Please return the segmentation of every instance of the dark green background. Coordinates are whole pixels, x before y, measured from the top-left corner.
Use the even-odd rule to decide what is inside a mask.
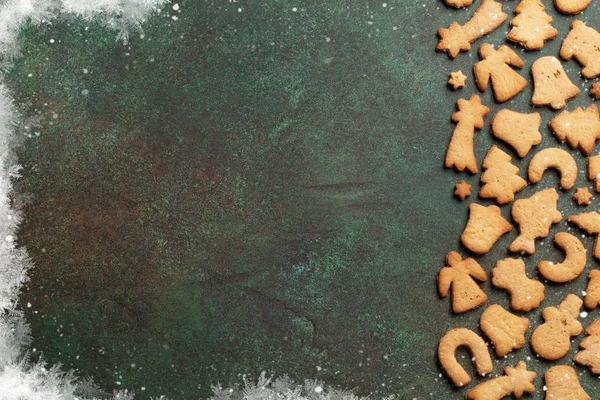
[[[356,388],[358,394],[396,394],[400,399],[459,398],[465,393],[451,388],[436,362],[436,345],[450,327],[477,327],[481,310],[453,317],[448,300],[437,297],[435,279],[447,252],[460,249],[459,238],[467,218],[468,201],[461,203],[452,197],[455,182],[465,178],[478,190],[478,178],[442,169],[444,155],[454,125],[449,120],[457,99],[476,92],[471,71],[478,45],[453,61],[435,50],[437,28],[466,21],[477,5],[461,10],[446,8],[441,1],[347,1],[292,2],[286,1],[179,1],[180,13],[167,8],[143,24],[144,36],[132,35],[129,46],[116,41],[114,33],[94,23],[66,16],[52,25],[24,27],[19,37],[20,56],[6,78],[23,114],[22,141],[18,148],[24,176],[16,184],[15,206],[27,216],[18,234],[18,244],[26,246],[36,266],[20,299],[32,328],[36,353],[93,378],[105,389],[126,388],[137,391],[141,398],[163,394],[179,399],[210,395],[209,384],[240,384],[244,375],[253,381],[263,370],[297,379],[316,378],[338,388]],[[493,103],[491,90],[481,96],[492,109],[484,129],[476,134],[475,147],[479,163],[493,142],[488,127],[492,115],[503,107],[530,112],[531,84],[521,95],[501,106]],[[561,35],[539,52],[523,53],[526,77],[533,61],[542,54],[556,56],[573,17],[560,16],[549,6]],[[544,306],[557,305],[567,293],[579,294],[586,286],[585,276],[567,285],[547,285]],[[487,271],[504,256],[516,229],[479,260]],[[531,277],[540,258],[562,259],[548,238],[526,262]],[[469,75],[468,86],[454,93],[446,86],[447,74],[460,68]],[[532,354],[528,346],[495,363],[494,374]],[[542,147],[558,145],[545,125],[556,113],[543,108]],[[594,398],[600,395],[598,380],[579,367],[583,386]],[[539,372],[536,400],[543,398],[541,375],[551,364],[533,358],[529,366]],[[540,184],[526,188],[520,197],[559,183],[556,174],[548,173]],[[600,28],[600,7],[596,1],[580,18]],[[508,307],[507,294],[484,284],[492,302]],[[573,61],[565,64],[569,76],[585,90],[590,86],[579,79],[579,66]],[[576,211],[569,191],[558,204],[565,216]],[[496,45],[504,43],[509,21],[486,40]],[[573,150],[582,171],[577,186],[587,185],[583,156]],[[592,103],[585,91],[567,107]],[[515,161],[523,173],[533,152],[523,161]],[[518,2],[503,1],[508,14]],[[540,309],[528,314],[536,326]],[[563,220],[551,233],[569,228]],[[593,311],[584,321],[585,326],[598,316]],[[592,237],[582,241],[591,250]],[[508,219],[510,205],[502,209]]]

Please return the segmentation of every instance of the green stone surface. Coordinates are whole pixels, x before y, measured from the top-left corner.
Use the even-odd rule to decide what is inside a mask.
[[[136,391],[141,399],[161,395],[184,400],[209,396],[211,384],[232,385],[255,379],[263,371],[296,379],[317,378],[336,388],[355,388],[358,395],[396,395],[401,399],[458,399],[467,391],[453,389],[437,364],[436,349],[440,336],[453,327],[477,328],[482,309],[452,316],[448,299],[438,298],[435,278],[449,250],[467,251],[458,243],[472,198],[462,203],[452,196],[455,183],[466,178],[478,192],[480,178],[443,169],[443,158],[454,124],[449,120],[457,99],[477,92],[471,70],[481,40],[454,60],[435,50],[437,28],[466,21],[478,5],[455,11],[438,0],[336,1],[303,2],[246,0],[237,2],[183,0],[177,12],[169,6],[143,24],[143,35],[133,34],[128,46],[115,40],[116,33],[89,21],[65,17],[52,24],[25,27],[19,35],[20,56],[5,76],[23,116],[23,140],[17,151],[24,170],[16,184],[15,206],[26,214],[17,242],[27,248],[36,267],[20,299],[32,328],[34,353],[92,378],[106,390],[125,388]],[[490,90],[480,96],[492,109],[484,129],[475,135],[475,152],[480,163],[494,141],[489,133],[489,120],[502,107],[530,113],[531,86],[505,105],[494,104]],[[524,358],[537,373],[535,400],[544,398],[542,373],[553,364],[536,359],[528,346],[494,362],[494,374]],[[556,55],[574,17],[558,15],[546,0],[560,34],[540,52],[518,52],[526,62],[523,75],[529,77],[530,64],[541,55]],[[569,293],[580,294],[586,285],[585,274],[568,285],[546,285],[546,301],[529,315],[534,326],[540,323],[541,308],[557,304]],[[569,229],[564,219],[525,261],[531,277],[540,259],[562,260],[562,253],[550,243],[553,233]],[[517,234],[515,229],[479,260],[488,272],[497,260],[508,256],[506,246]],[[470,77],[465,88],[453,93],[445,83],[450,72],[460,69]],[[541,108],[543,147],[560,146],[545,126],[556,112]],[[531,185],[518,195],[525,198],[543,187],[558,187],[558,174],[548,172],[540,184]],[[578,367],[582,384],[594,399],[600,396],[599,380]],[[492,302],[508,308],[508,296],[487,282],[483,286]],[[579,18],[600,28],[600,4],[595,2]],[[579,79],[580,67],[573,61],[564,63],[569,77],[586,90],[591,83]],[[565,216],[578,211],[571,198],[573,190],[562,194],[558,206]],[[505,44],[509,21],[484,40],[496,45]],[[577,187],[592,185],[585,178],[585,158],[577,151],[571,151],[581,168]],[[521,161],[505,145],[495,142],[513,156],[523,175],[534,151]],[[585,91],[566,108],[592,103]],[[579,337],[561,363],[570,364]],[[599,315],[595,310],[583,322],[585,326]],[[503,1],[508,14],[517,1]],[[581,239],[590,251],[594,238]],[[509,219],[510,206],[503,206],[503,214]],[[590,259],[586,271],[598,265]]]

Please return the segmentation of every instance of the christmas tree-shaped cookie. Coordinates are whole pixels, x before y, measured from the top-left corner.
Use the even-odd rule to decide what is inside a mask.
[[[569,146],[573,149],[579,148],[583,154],[588,155],[592,152],[596,142],[600,137],[600,115],[596,104],[592,104],[586,110],[579,106],[572,111],[564,111],[550,121],[549,125],[556,137],[561,142],[567,142]]]
[[[498,204],[504,204],[512,202],[515,194],[527,186],[527,182],[518,175],[519,168],[512,164],[510,156],[495,145],[493,145],[483,162],[483,168],[485,171],[481,176],[481,182],[484,183],[478,195],[482,198],[491,199],[495,199]]]
[[[581,350],[574,356],[573,360],[578,364],[589,367],[590,371],[594,374],[600,374],[600,318],[596,320],[586,328],[586,337],[581,342],[579,346]]]
[[[507,37],[511,41],[521,44],[528,50],[538,50],[542,49],[546,40],[554,39],[558,34],[558,30],[551,25],[553,18],[545,12],[545,5],[539,0],[522,0],[513,12],[518,15],[510,21],[512,28]]]

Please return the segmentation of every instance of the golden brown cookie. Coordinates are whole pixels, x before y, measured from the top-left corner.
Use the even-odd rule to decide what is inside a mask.
[[[541,121],[541,117],[539,113],[525,114],[506,109],[502,109],[494,117],[491,124],[491,132],[493,136],[509,144],[517,153],[520,158],[525,157],[532,147],[541,143],[542,137],[539,131]]]
[[[562,215],[557,209],[558,194],[554,188],[549,188],[538,192],[526,199],[520,199],[515,202],[512,208],[512,214],[513,218],[519,225],[520,234],[509,246],[510,252],[518,252],[522,251],[529,254],[535,253],[535,240],[538,238],[544,238],[548,236],[552,224],[558,223],[562,219]]]
[[[478,95],[472,95],[469,100],[459,99],[457,103],[458,111],[452,114],[452,121],[457,123],[452,135],[446,154],[445,165],[446,168],[453,168],[460,172],[466,170],[473,174],[478,172],[477,162],[475,158],[473,147],[473,140],[475,129],[481,129],[484,125],[484,118],[489,111],[489,108],[483,105]]]
[[[512,226],[507,220],[502,217],[500,208],[494,205],[486,207],[472,202],[469,206],[469,219],[464,231],[461,236],[461,240],[465,247],[476,254],[483,254],[487,253],[499,238],[512,230]]]
[[[600,75],[600,55],[598,51],[600,44],[600,34],[594,29],[586,25],[582,21],[576,20],[571,23],[571,30],[563,41],[560,52],[561,59],[569,60],[574,57],[583,68],[581,73],[584,78],[588,79],[592,79]]]
[[[531,279],[526,276],[524,263],[521,259],[507,258],[497,262],[491,272],[492,276],[492,282],[495,287],[506,290],[511,296],[510,306],[512,310],[522,312],[527,312],[538,307],[544,299],[544,285],[535,279]]]
[[[588,234],[600,234],[600,214],[594,211],[570,216],[568,217],[568,221],[573,223]],[[593,255],[595,258],[600,260],[600,241],[597,235],[594,245],[593,251]]]
[[[600,82],[594,82],[591,86],[590,91],[589,91],[591,96],[596,100],[600,99]]]
[[[467,76],[464,75],[461,70],[460,70],[456,72],[452,72],[448,81],[448,84],[453,87],[454,91],[465,86],[465,81],[466,83]]]
[[[521,348],[525,343],[525,334],[530,324],[529,318],[519,317],[507,311],[499,305],[495,304],[487,308],[482,314],[480,318],[480,325],[481,329],[492,342],[498,357],[502,357],[507,354],[512,350]]]
[[[555,5],[557,9],[561,12],[565,14],[571,14],[571,15],[579,13],[589,6],[592,0],[554,0]]]
[[[511,163],[511,157],[493,144],[485,159],[482,166],[485,171],[481,176],[481,181],[483,185],[480,190],[479,197],[487,199],[495,199],[498,204],[506,204],[514,201],[514,194],[522,190],[527,186],[527,182],[518,175],[519,168]]]
[[[572,149],[579,148],[583,154],[588,155],[592,152],[596,141],[600,136],[600,120],[597,105],[592,103],[585,111],[582,107],[577,107],[571,112],[565,110],[550,121],[549,125],[552,130],[559,141],[564,143],[566,141]]]
[[[564,283],[575,279],[580,276],[584,269],[586,264],[586,251],[582,243],[577,237],[565,232],[559,232],[554,237],[555,244],[565,252],[565,257],[562,263],[554,263],[546,260],[538,262],[538,270],[545,278],[553,282],[560,283]]]
[[[479,307],[487,301],[487,296],[475,281],[474,279],[484,282],[488,279],[483,268],[472,258],[467,258],[463,260],[459,253],[452,251],[446,257],[447,266],[442,269],[438,276],[438,289],[441,297],[447,297],[450,287],[452,287],[452,308],[454,313],[462,313]]]
[[[480,91],[486,91],[489,81],[491,80],[494,95],[496,102],[504,102],[510,99],[522,91],[527,85],[527,80],[510,67],[522,68],[524,64],[523,60],[509,47],[503,44],[497,51],[491,44],[485,43],[479,47],[479,54],[482,60],[476,63],[474,67],[474,73],[477,85]]]
[[[466,7],[470,6],[473,2],[473,0],[444,0],[445,4],[448,6],[458,8]]]
[[[596,269],[592,269],[588,275],[589,279],[584,298],[584,305],[588,310],[592,310],[596,308],[600,303],[600,270]]]
[[[576,353],[573,359],[579,365],[587,366],[593,374],[600,375],[600,318],[596,320],[586,328],[586,336],[579,345],[580,351]]]
[[[561,176],[560,183],[561,189],[565,190],[569,190],[576,182],[578,171],[577,165],[573,157],[565,150],[558,148],[547,148],[540,151],[531,159],[528,170],[528,175],[529,179],[532,183],[536,183],[540,182],[545,171],[549,168],[554,168],[558,170]]]
[[[547,360],[557,360],[563,357],[569,351],[571,342],[570,337],[579,335],[583,330],[581,323],[577,320],[582,303],[581,299],[573,294],[569,294],[559,307],[548,307],[543,310],[542,315],[545,322],[536,328],[533,333],[531,339],[531,344],[534,351],[541,357]]]
[[[575,369],[567,365],[561,365],[550,368],[544,375],[546,386],[546,399],[551,400],[591,400],[591,398],[582,388]]]
[[[531,69],[534,83],[534,91],[531,103],[535,106],[544,106],[548,105],[554,109],[558,109],[563,108],[568,100],[578,95],[580,91],[578,87],[572,83],[563,68],[559,60],[552,56],[539,58],[534,63]]]
[[[461,201],[463,201],[468,197],[471,195],[471,188],[472,186],[464,180],[459,181],[455,186],[455,190],[454,195],[458,197]]]
[[[470,20],[462,26],[455,21],[451,24],[449,28],[439,28],[438,33],[440,40],[435,49],[439,51],[446,51],[451,58],[455,58],[461,51],[468,51],[471,47],[471,43],[483,36],[493,31],[501,25],[509,16],[502,11],[502,4],[494,0],[482,0],[481,4]]]
[[[526,365],[524,361],[520,361],[515,368],[508,366],[504,370],[505,375],[500,377],[489,380],[480,384],[469,391],[466,395],[467,400],[499,400],[504,398],[513,394],[515,398],[519,398],[525,393],[535,393],[535,388],[533,382],[538,373],[526,370]]]
[[[596,155],[588,158],[587,161],[588,175],[588,179],[595,181],[594,190],[598,193],[600,193],[600,155]]]
[[[456,386],[461,387],[469,384],[472,379],[462,366],[456,361],[455,354],[458,347],[466,347],[470,352],[478,374],[483,376],[492,372],[493,367],[488,348],[484,340],[474,332],[465,328],[457,328],[449,331],[441,339],[438,348],[438,360],[448,376]]]
[[[512,28],[506,37],[512,41],[521,44],[528,50],[538,50],[542,49],[546,40],[554,39],[558,34],[558,30],[551,25],[553,18],[545,12],[545,7],[541,0],[522,0],[513,12],[518,15],[510,21]]]
[[[576,201],[578,205],[589,205],[593,197],[588,188],[586,187],[582,187],[584,188],[577,188],[575,193],[573,196],[574,200]]]

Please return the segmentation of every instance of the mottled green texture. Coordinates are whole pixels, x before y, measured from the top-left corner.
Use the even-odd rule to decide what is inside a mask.
[[[455,182],[465,177],[478,190],[477,178],[442,169],[444,153],[454,124],[449,121],[456,100],[476,91],[471,72],[466,88],[452,93],[445,84],[449,73],[460,68],[467,74],[476,58],[475,49],[451,62],[444,53],[434,53],[436,29],[457,19],[462,23],[475,9],[446,9],[440,0],[370,2],[324,1],[307,4],[273,1],[179,1],[181,12],[167,11],[144,24],[144,38],[133,36],[128,47],[115,41],[115,33],[83,20],[67,20],[47,26],[25,28],[20,35],[21,56],[6,78],[25,115],[30,116],[31,136],[18,148],[24,177],[17,182],[17,203],[27,216],[17,241],[28,248],[36,267],[22,298],[34,336],[34,346],[50,363],[60,362],[96,380],[103,388],[133,388],[142,398],[164,394],[178,399],[209,395],[209,384],[240,384],[243,373],[254,379],[263,370],[297,379],[318,378],[335,387],[356,388],[358,393],[398,394],[400,399],[458,397],[465,392],[452,389],[436,363],[437,340],[451,327],[477,327],[480,310],[451,317],[448,299],[438,299],[435,279],[448,250],[461,250],[458,239],[466,221],[468,202],[460,203],[451,196]],[[547,287],[545,306],[556,305],[569,292],[580,293],[586,282],[583,277],[571,284]],[[504,256],[513,231],[480,261],[487,271]],[[546,239],[544,247],[526,261],[531,275],[539,259],[562,256]],[[487,127],[474,138],[478,160],[482,160],[492,142]],[[506,106],[528,112],[532,85]],[[530,354],[528,348],[496,363],[494,373]],[[522,197],[559,181],[549,172],[541,183],[523,190]],[[600,27],[600,7],[594,2],[583,18]],[[508,306],[506,294],[483,284],[492,301]],[[584,372],[581,381],[590,394],[599,393],[597,380]],[[568,32],[569,17],[555,17],[561,38]],[[489,38],[493,44],[503,44],[507,23]],[[565,215],[575,210],[569,194],[559,200]],[[558,54],[559,38],[547,44],[543,54]],[[579,66],[570,61],[566,72],[578,83]],[[542,147],[557,144],[544,126]],[[539,53],[525,53],[525,75]],[[531,364],[541,375],[549,364],[533,359]],[[568,106],[591,103],[584,93]],[[495,111],[490,90],[481,97]],[[545,126],[553,112],[541,109]],[[530,314],[536,324],[541,309]],[[530,157],[517,164],[524,170]]]

